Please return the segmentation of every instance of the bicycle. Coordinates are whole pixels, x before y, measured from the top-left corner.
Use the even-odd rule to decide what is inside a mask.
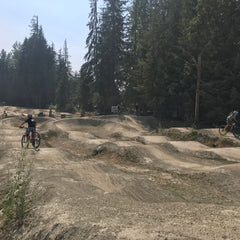
[[[30,131],[32,132],[31,139],[30,138],[29,134],[27,135],[26,133],[22,136],[21,141],[21,147],[26,149],[27,148],[29,147],[29,143],[31,143],[34,148],[37,149],[40,145],[41,139],[40,134],[36,131]],[[28,129],[25,127],[20,127],[23,128]]]
[[[226,125],[221,125],[219,128],[219,132],[221,136],[225,136],[228,132],[232,132],[234,136],[234,137],[239,138],[240,138],[240,125],[237,123],[233,123],[233,125],[232,126],[228,126],[225,130]]]

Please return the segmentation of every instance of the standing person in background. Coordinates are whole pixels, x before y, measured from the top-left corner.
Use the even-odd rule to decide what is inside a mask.
[[[7,113],[4,109],[3,118],[6,118],[7,117]]]

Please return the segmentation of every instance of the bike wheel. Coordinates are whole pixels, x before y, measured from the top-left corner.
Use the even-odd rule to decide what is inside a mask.
[[[240,126],[236,124],[235,126],[234,124],[233,130],[234,131],[232,131],[234,136],[237,138],[239,138],[240,136]]]
[[[219,127],[219,133],[221,136],[225,136],[226,135],[228,131],[225,130],[225,125],[223,125]]]
[[[38,148],[40,145],[41,137],[40,139],[40,134],[37,132],[33,132],[32,137],[32,145],[34,148]]]
[[[21,144],[22,148],[28,148],[29,144],[29,136],[25,135],[23,135],[21,140]]]

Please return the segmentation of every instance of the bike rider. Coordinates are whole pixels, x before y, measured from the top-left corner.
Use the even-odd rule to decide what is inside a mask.
[[[33,118],[31,114],[28,114],[28,118],[18,127],[22,128],[25,123],[28,123],[28,127],[26,131],[26,135],[28,136],[29,134],[31,140],[32,138],[32,132],[35,132],[36,130],[36,122],[34,118]]]
[[[239,123],[239,117],[240,119],[239,112],[235,110],[231,112],[230,112],[227,117],[226,119],[227,125],[225,127],[225,131],[227,131],[230,127],[231,132],[232,130],[232,129],[234,125],[234,124]]]

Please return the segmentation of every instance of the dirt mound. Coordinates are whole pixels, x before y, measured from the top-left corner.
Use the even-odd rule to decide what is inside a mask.
[[[91,155],[94,156],[94,157],[98,155],[111,156],[111,158],[118,158],[124,161],[127,161],[135,163],[140,163],[144,161],[144,154],[140,149],[135,146],[127,147],[118,146],[118,145],[113,143],[107,142],[96,147]]]
[[[240,149],[235,141],[230,144],[231,136],[220,138],[217,134],[217,129],[194,130],[189,128],[173,128],[157,130],[158,124],[154,118],[123,115],[118,115],[83,117],[69,114],[66,118],[37,118],[38,130],[42,137],[40,150],[36,151],[32,148],[22,150],[19,144],[23,130],[16,128],[24,118],[21,114],[27,114],[30,110],[11,107],[6,108],[13,115],[6,119],[0,119],[0,187],[1,195],[7,199],[6,192],[12,193],[12,200],[21,199],[29,203],[29,197],[34,200],[29,208],[24,209],[24,218],[19,226],[19,218],[12,209],[11,201],[0,201],[0,239],[9,240],[16,239],[27,240],[66,239],[70,240],[101,239],[117,240],[126,239],[130,240],[181,239],[187,240],[194,239],[214,240],[225,239],[238,240],[240,235],[239,211],[240,201]],[[9,179],[18,179],[24,176],[23,169],[19,169],[16,163],[17,156],[24,152],[25,163],[32,163],[30,184],[27,192],[18,197],[23,185],[17,184],[7,190]],[[1,219],[6,218],[5,212],[11,210],[8,223],[3,223]],[[37,114],[40,109],[30,111]],[[226,142],[231,145],[226,149]]]
[[[10,106],[0,106],[0,113],[4,111],[6,111],[9,117],[16,116],[20,116],[25,117],[28,115],[26,114],[31,114],[35,117],[41,112],[48,116],[49,110],[47,109],[39,109],[25,108]]]
[[[196,141],[201,143],[207,146],[214,147],[228,147],[232,146],[236,147],[240,147],[240,143],[238,139],[232,138],[224,138],[220,136],[217,129],[211,129],[207,130],[207,129],[203,130],[185,129],[174,128],[170,128],[168,129],[164,129],[160,132],[165,136],[168,136],[170,139],[180,141]]]
[[[79,119],[75,119],[69,118],[71,119],[64,119],[57,122],[57,126],[58,126],[66,131],[79,131],[83,129],[83,128],[88,126],[91,127],[99,127],[102,123],[103,125],[103,121],[97,119],[83,118]]]

